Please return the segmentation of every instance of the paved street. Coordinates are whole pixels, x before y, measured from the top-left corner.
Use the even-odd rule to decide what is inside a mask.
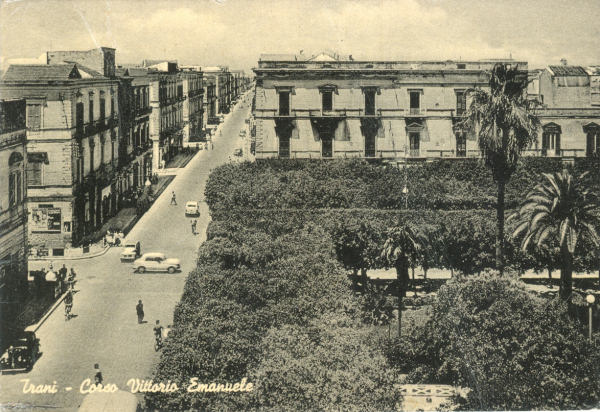
[[[214,138],[214,150],[200,151],[185,168],[180,170],[175,179],[131,231],[127,238],[141,241],[142,253],[156,251],[181,259],[183,272],[175,274],[133,274],[130,265],[119,261],[120,248],[111,248],[105,255],[91,259],[65,262],[54,261],[55,269],[64,263],[69,267],[74,267],[78,275],[77,292],[74,298],[73,314],[78,315],[66,323],[62,303],[37,332],[43,354],[30,373],[0,376],[0,403],[5,404],[18,402],[36,406],[35,410],[72,410],[77,408],[84,396],[79,390],[83,380],[94,376],[94,363],[99,363],[105,383],[114,383],[121,389],[129,390],[125,383],[131,378],[148,378],[159,355],[154,351],[152,326],[157,318],[164,327],[172,321],[173,310],[182,293],[187,273],[193,268],[198,245],[203,240],[209,217],[205,202],[198,223],[198,236],[191,235],[190,218],[184,217],[184,203],[189,200],[203,200],[204,187],[211,169],[227,161],[235,148],[243,146],[238,134],[250,109],[250,104],[238,104],[221,126],[222,135]],[[23,394],[23,379],[28,379],[35,385],[57,383],[58,394]],[[137,324],[135,307],[139,298],[144,302],[146,324]],[[177,206],[170,206],[172,190],[177,194]],[[250,102],[252,96],[248,93],[242,101]]]

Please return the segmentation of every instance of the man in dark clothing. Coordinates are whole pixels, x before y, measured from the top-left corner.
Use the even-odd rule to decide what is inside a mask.
[[[172,205],[174,205],[172,204],[177,205],[175,192],[173,190],[172,195],[171,202],[170,204]]]
[[[138,321],[138,325],[139,324],[143,323],[144,314],[142,300],[139,300],[137,306],[136,304],[136,309]]]
[[[196,235],[196,227],[197,223],[196,220],[192,220],[191,225],[192,234],[195,235]]]
[[[60,269],[59,268],[58,275],[58,281],[60,285],[61,288],[61,292],[64,292],[66,289],[66,279],[68,272],[68,271],[64,263]]]
[[[94,378],[95,384],[102,384],[103,378],[101,371],[100,372],[99,364],[95,363],[97,364],[94,364],[95,373]]]

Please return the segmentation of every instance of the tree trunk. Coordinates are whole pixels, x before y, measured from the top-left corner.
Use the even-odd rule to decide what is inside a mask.
[[[504,274],[504,257],[503,253],[504,233],[505,219],[504,215],[505,203],[505,182],[503,178],[499,178],[497,184],[497,198],[496,213],[497,217],[496,238],[496,268],[501,276]]]
[[[399,262],[396,267],[398,288],[397,287],[398,301],[398,337],[401,337],[401,324],[402,316],[403,298],[406,292],[406,287],[408,283],[409,279],[408,270],[408,266],[407,262]]]
[[[414,264],[411,268],[412,272],[412,277],[413,289],[414,295],[416,298],[417,294],[416,288],[415,273],[415,269]]]
[[[367,289],[367,285],[368,279],[367,272],[366,268],[361,268],[361,278],[363,293],[365,293]]]
[[[428,269],[427,267],[423,267],[424,274],[424,278],[426,281],[427,277],[427,273]],[[599,274],[600,276],[600,271]]]
[[[561,266],[560,292],[560,296],[563,300],[570,301],[572,294],[572,273],[573,269],[572,262],[572,256],[569,252],[566,246],[561,247],[561,255],[562,259]]]
[[[548,286],[549,288],[553,288],[552,277],[552,271],[550,267],[548,269]]]
[[[454,278],[454,272],[452,267],[450,268],[451,278]]]

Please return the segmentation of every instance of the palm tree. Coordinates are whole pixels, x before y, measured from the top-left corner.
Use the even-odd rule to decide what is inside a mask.
[[[491,89],[487,90],[476,88],[467,90],[467,96],[472,100],[459,125],[464,130],[470,130],[475,131],[478,137],[478,145],[486,166],[490,168],[492,175],[497,187],[496,226],[496,267],[502,275],[504,269],[504,232],[505,188],[517,166],[518,159],[523,150],[529,147],[536,139],[539,122],[532,110],[539,103],[527,100],[525,92],[526,80],[522,79],[523,72],[518,70],[517,66],[512,67],[502,64],[496,64],[492,70],[489,83]]]
[[[517,237],[524,234],[520,247],[525,251],[531,243],[537,248],[550,247],[554,241],[559,246],[561,278],[560,283],[560,297],[567,300],[571,298],[572,286],[573,258],[580,238],[587,236],[596,246],[600,245],[600,239],[597,231],[600,226],[600,219],[594,211],[598,208],[598,197],[585,186],[584,179],[588,172],[575,179],[566,169],[559,173],[549,174],[543,174],[543,179],[527,196],[518,210],[508,218],[517,220],[517,225],[512,237]]]
[[[398,336],[401,336],[402,301],[406,294],[410,280],[409,275],[409,268],[417,261],[422,245],[419,235],[411,227],[407,226],[397,226],[392,228],[388,231],[387,238],[384,244],[381,256],[384,262],[388,265],[395,268],[397,276],[398,306]]]

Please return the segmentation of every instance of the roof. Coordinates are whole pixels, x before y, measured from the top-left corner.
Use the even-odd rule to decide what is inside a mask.
[[[587,76],[588,74],[584,68],[580,66],[575,66],[559,65],[557,66],[549,66],[550,71],[556,76]]]
[[[144,253],[143,256],[146,257],[164,257],[165,255],[164,253],[156,252],[150,252],[148,253]]]
[[[135,67],[137,68],[130,68],[126,69],[126,72],[128,76],[135,77],[140,77],[148,75],[148,70],[144,68],[139,68]]]
[[[66,64],[44,65],[10,65],[3,77],[4,81],[59,80],[80,79],[83,77],[78,70],[76,65],[72,63]]]
[[[97,71],[86,66],[84,66],[80,64],[73,61],[65,61],[65,63],[70,64],[76,65],[82,77],[82,78],[89,77],[104,77],[103,74]]]
[[[152,66],[163,63],[167,62],[168,63],[177,63],[177,60],[159,59],[144,59],[142,62],[142,66],[145,67]]]

